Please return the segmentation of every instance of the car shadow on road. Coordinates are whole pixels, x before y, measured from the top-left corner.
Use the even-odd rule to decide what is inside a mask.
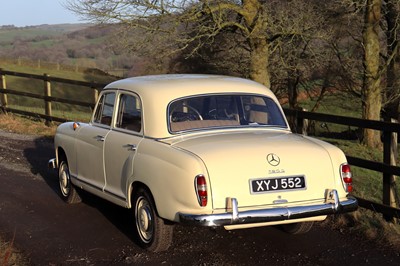
[[[87,205],[93,208],[98,210],[111,224],[132,241],[132,244],[137,243],[137,241],[134,237],[134,220],[132,210],[114,204],[110,202],[96,196],[85,191],[79,190],[79,194],[82,200],[82,203]]]
[[[48,166],[48,162],[51,158],[55,158],[54,144],[53,139],[44,137],[39,137],[34,140],[33,144],[23,150],[24,156],[29,163],[31,173],[36,176],[40,176],[54,193],[60,195],[57,170],[49,169]],[[130,210],[120,207],[102,199],[87,192],[78,189],[78,192],[82,199],[83,204],[85,204],[97,210],[119,230],[133,241],[133,217],[131,214]],[[62,200],[60,196],[60,201]]]
[[[34,139],[34,146],[29,146],[23,150],[24,155],[26,159],[30,165],[30,170],[32,174],[36,176],[40,175],[49,187],[56,193],[58,193],[58,189],[57,172],[48,168],[48,160],[55,157],[52,138],[46,137],[39,137]]]

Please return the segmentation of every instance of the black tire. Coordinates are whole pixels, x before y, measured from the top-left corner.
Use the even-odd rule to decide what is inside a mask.
[[[81,199],[76,189],[72,183],[71,182],[68,164],[66,160],[62,159],[61,160],[59,166],[58,172],[59,182],[60,193],[61,197],[65,202],[70,204],[77,203],[81,202]]]
[[[140,188],[133,194],[132,205],[132,209],[134,217],[136,241],[139,246],[149,251],[156,252],[166,251],[172,243],[173,231],[173,224],[168,224],[161,218],[157,215],[155,205],[151,194],[146,189]]]
[[[309,232],[313,226],[314,222],[301,222],[303,223],[299,223],[287,224],[281,225],[282,230],[290,234],[303,234]]]

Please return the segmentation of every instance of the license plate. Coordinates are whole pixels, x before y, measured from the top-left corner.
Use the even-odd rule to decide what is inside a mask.
[[[278,191],[285,191],[305,189],[306,187],[305,176],[292,176],[290,177],[273,178],[263,179],[254,179],[250,180],[251,193],[264,193]]]

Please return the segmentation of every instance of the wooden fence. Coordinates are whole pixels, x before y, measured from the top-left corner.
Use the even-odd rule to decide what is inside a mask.
[[[60,122],[68,121],[64,118],[54,117],[52,114],[52,102],[58,102],[87,107],[94,107],[97,100],[99,88],[103,88],[105,84],[92,82],[88,82],[66,79],[56,77],[52,77],[46,74],[40,75],[31,74],[8,71],[0,69],[0,79],[1,109],[5,112],[11,112],[35,117],[39,117],[46,120],[46,124],[47,124],[53,121]],[[51,82],[55,82],[81,86],[91,89],[93,92],[93,100],[91,104],[87,102],[56,97],[52,97],[52,92]],[[44,100],[45,106],[45,110],[44,114],[37,113],[10,108],[8,106],[8,94],[29,97]],[[41,80],[44,82],[44,93],[40,95],[8,88],[6,79],[6,75],[27,78]]]
[[[17,113],[30,116],[44,118],[47,124],[52,121],[65,122],[67,119],[52,116],[51,102],[56,102],[65,103],[82,106],[89,106],[93,107],[98,97],[98,89],[104,87],[105,84],[64,79],[45,75],[37,75],[1,70],[0,68],[1,85],[0,89],[1,109],[5,112]],[[304,120],[311,120],[338,124],[362,128],[367,128],[382,131],[384,147],[383,154],[383,163],[350,156],[347,156],[348,162],[352,165],[382,173],[383,183],[383,203],[378,203],[362,198],[358,198],[360,206],[383,214],[386,219],[400,218],[400,209],[394,206],[395,199],[392,192],[395,185],[394,176],[400,176],[400,168],[395,165],[391,159],[393,150],[397,149],[394,133],[400,134],[400,124],[386,122],[365,120],[354,118],[324,114],[307,112],[298,110],[284,109],[287,116],[292,118],[297,123],[293,130],[300,133],[304,133]],[[51,96],[51,82],[56,82],[83,86],[93,91],[93,103],[89,104],[85,102],[75,100],[59,98]],[[9,108],[7,97],[8,94],[24,96],[45,100],[45,115],[41,114]],[[44,84],[44,91],[43,95],[39,95],[31,93],[18,91],[7,87],[6,75],[35,79],[43,80]]]
[[[381,121],[374,121],[342,116],[323,114],[290,109],[284,109],[286,115],[292,117],[296,124],[293,130],[300,133],[304,133],[305,120],[310,120],[356,127],[372,129],[382,131],[383,135],[382,139],[383,143],[383,162],[377,162],[351,156],[346,156],[349,164],[382,173],[383,187],[383,191],[382,204],[360,198],[357,198],[359,202],[359,206],[382,213],[387,220],[391,220],[394,218],[400,218],[400,210],[396,204],[395,192],[396,184],[394,181],[394,176],[400,176],[400,167],[396,166],[393,159],[395,152],[398,148],[397,141],[397,134],[400,134],[400,124]]]

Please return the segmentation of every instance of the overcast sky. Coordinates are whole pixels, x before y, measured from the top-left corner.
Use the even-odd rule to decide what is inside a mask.
[[[63,7],[67,0],[0,0],[1,11],[0,14],[0,25],[14,25],[18,27],[46,24],[80,23],[82,22],[79,17],[72,12]]]

